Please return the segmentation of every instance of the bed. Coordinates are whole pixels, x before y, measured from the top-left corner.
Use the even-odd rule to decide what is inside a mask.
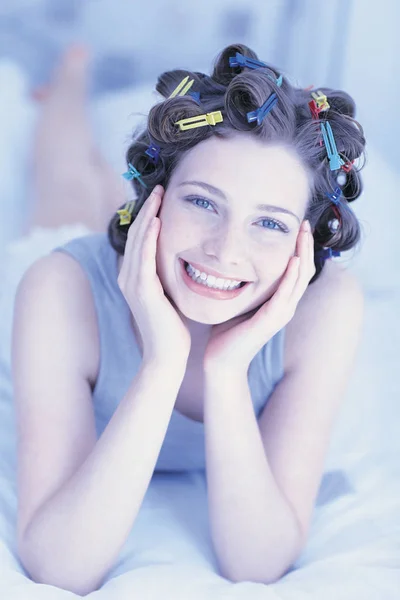
[[[400,178],[375,151],[372,143],[368,155],[369,162],[364,174],[365,192],[353,207],[364,225],[362,248],[341,258],[359,277],[365,293],[365,322],[359,354],[332,437],[306,547],[290,571],[277,582],[267,585],[249,582],[233,583],[219,575],[209,533],[205,474],[200,471],[154,474],[135,524],[116,562],[100,589],[87,596],[99,599],[193,600],[204,599],[326,600],[394,600],[400,598],[400,437],[398,433],[400,418],[398,363],[400,344],[400,287],[397,259],[399,247],[392,224],[400,217],[400,206],[396,197]],[[18,559],[15,545],[16,497],[16,438],[12,387],[10,377],[10,344],[13,298],[18,281],[29,264],[71,235],[71,229],[54,232],[36,232],[35,253],[27,255],[25,242],[20,240],[21,214],[28,204],[29,147],[37,110],[27,95],[27,83],[23,72],[8,59],[0,62],[0,113],[1,117],[0,156],[2,163],[0,180],[0,370],[0,598],[40,600],[49,598],[56,600],[79,597],[72,592],[31,581]],[[92,117],[99,145],[118,173],[125,171],[124,152],[131,129],[156,99],[151,89],[142,87],[119,94],[104,95],[93,104]],[[85,230],[78,224],[72,234],[84,236]],[[381,198],[380,209],[376,209],[376,197]]]

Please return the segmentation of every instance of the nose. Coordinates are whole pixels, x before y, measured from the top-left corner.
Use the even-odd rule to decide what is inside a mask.
[[[218,263],[226,269],[231,265],[237,265],[243,262],[246,250],[245,241],[237,227],[233,227],[229,225],[213,229],[211,233],[206,238],[203,248],[204,252],[209,256],[213,256],[218,259]]]

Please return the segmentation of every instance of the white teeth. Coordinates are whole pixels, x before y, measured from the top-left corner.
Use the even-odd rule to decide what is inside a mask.
[[[241,281],[229,280],[225,280],[221,278],[216,278],[215,276],[209,275],[196,269],[189,263],[186,265],[186,270],[193,280],[212,288],[219,289],[227,290],[234,289],[240,286]]]

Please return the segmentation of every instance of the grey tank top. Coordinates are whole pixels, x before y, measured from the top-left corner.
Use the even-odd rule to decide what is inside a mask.
[[[75,239],[52,250],[65,252],[74,258],[82,267],[90,283],[97,315],[100,341],[100,362],[98,375],[93,391],[93,402],[97,433],[100,437],[139,369],[142,360],[138,343],[132,326],[130,309],[118,285],[118,255],[110,244],[106,233],[96,233]],[[154,471],[205,470],[205,444],[204,423],[193,420],[174,409],[171,416],[165,438]],[[248,381],[256,417],[260,415],[274,388],[284,375],[283,362],[284,327],[264,346],[251,362],[248,372]]]

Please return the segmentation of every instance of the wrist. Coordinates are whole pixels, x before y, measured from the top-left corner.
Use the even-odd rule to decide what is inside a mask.
[[[185,373],[187,364],[187,359],[183,358],[159,357],[152,356],[154,357],[143,357],[141,365],[142,370],[148,371],[154,373],[154,376],[158,377],[162,377],[166,376],[170,377],[175,375],[179,378],[183,377]]]
[[[228,377],[231,379],[235,379],[240,378],[247,375],[250,365],[243,361],[240,364],[224,361],[225,362],[209,361],[204,363],[203,368],[205,377],[212,379],[223,379]]]
[[[214,362],[212,363],[204,364],[204,376],[206,381],[217,383],[221,382],[227,384],[227,382],[242,380],[243,378],[247,378],[249,366],[243,362],[241,365],[221,363]]]

